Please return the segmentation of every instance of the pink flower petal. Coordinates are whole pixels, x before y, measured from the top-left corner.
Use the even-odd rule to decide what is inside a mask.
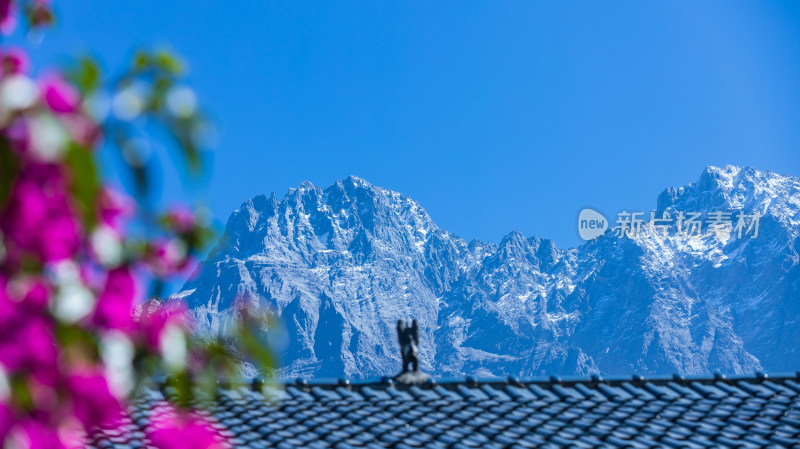
[[[66,447],[60,439],[56,429],[34,419],[28,419],[17,423],[11,428],[7,437],[12,441],[11,447],[26,447],[32,449],[65,449]]]
[[[11,0],[0,0],[0,33],[7,35],[10,35],[16,28],[17,23],[15,6]]]
[[[80,103],[81,99],[79,92],[59,75],[47,75],[42,78],[40,82],[40,87],[41,95],[45,102],[52,111],[59,113],[70,113],[75,111]]]
[[[148,437],[155,448],[162,449],[220,449],[228,447],[223,440],[211,427],[209,422],[204,418],[196,413],[179,411],[171,408],[154,413],[151,429],[148,433]]]
[[[58,165],[50,164],[29,163],[16,181],[7,204],[0,217],[0,230],[5,235],[4,242],[9,253],[8,257],[12,262],[24,252],[38,255],[43,262],[55,262],[73,257],[81,244],[79,223],[70,205],[66,178]]]
[[[98,199],[97,212],[100,219],[104,224],[117,231],[122,231],[124,219],[133,215],[135,211],[135,206],[131,198],[119,191],[111,188],[105,187],[101,192]]]
[[[177,233],[184,233],[190,231],[196,226],[195,217],[192,211],[183,207],[176,207],[167,214],[168,219]]]
[[[67,386],[71,396],[74,414],[83,424],[85,429],[90,429],[95,426],[103,426],[112,424],[122,416],[123,409],[119,400],[113,395],[106,379],[103,375],[92,369],[84,369],[70,373],[66,380]]]
[[[169,325],[177,325],[185,329],[187,328],[187,308],[183,302],[172,302],[161,303],[156,311],[150,311],[150,313],[142,313],[139,319],[139,328],[143,335],[145,343],[151,351],[158,351],[160,347],[161,337],[165,328]]]
[[[7,75],[25,73],[28,71],[29,65],[29,58],[23,49],[17,48],[10,48],[5,50],[5,52],[2,56],[2,74]]]
[[[108,272],[104,289],[98,300],[93,319],[93,323],[100,327],[125,331],[131,331],[134,327],[132,314],[137,292],[137,284],[133,274],[127,266],[123,266]]]

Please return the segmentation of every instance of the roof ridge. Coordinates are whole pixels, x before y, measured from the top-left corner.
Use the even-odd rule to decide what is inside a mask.
[[[596,374],[586,377],[569,376],[565,377],[554,376],[544,377],[477,377],[473,376],[442,378],[430,378],[424,383],[414,385],[423,386],[439,385],[445,387],[456,385],[463,385],[475,388],[484,385],[511,385],[522,386],[527,385],[548,386],[559,385],[563,386],[588,385],[598,385],[619,386],[627,384],[642,385],[666,385],[672,383],[683,385],[693,384],[734,383],[741,381],[760,382],[768,381],[778,383],[782,383],[788,380],[800,381],[800,371],[793,373],[779,373],[771,375],[761,372],[750,374],[740,374],[726,375],[718,373],[711,375],[658,375],[647,377],[636,374],[629,376],[614,376],[602,377]],[[402,388],[410,386],[395,381],[388,377],[363,379],[325,378],[307,379],[300,377],[292,379],[266,379],[260,377],[234,380],[224,379],[217,381],[220,389],[230,389],[234,387],[252,387],[259,390],[269,383],[283,387],[293,386],[303,388],[337,388],[356,389],[366,387],[382,387],[393,386]],[[164,377],[155,379],[155,384],[160,386],[168,382]]]

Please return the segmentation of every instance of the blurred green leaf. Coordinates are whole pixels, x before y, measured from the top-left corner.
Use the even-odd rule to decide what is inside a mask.
[[[27,377],[23,375],[14,375],[9,380],[10,388],[15,405],[20,409],[25,410],[31,410],[33,407],[33,398],[27,381]]]
[[[49,5],[45,2],[27,2],[23,3],[23,16],[28,27],[33,30],[53,25],[55,21],[55,18]]]
[[[144,51],[140,50],[135,53],[133,60],[133,69],[136,71],[142,71],[146,69],[150,65],[150,61],[149,54]]]
[[[182,371],[171,375],[167,378],[166,384],[167,396],[177,405],[182,408],[187,409],[191,406],[194,397],[193,392],[193,381],[189,372],[185,370]]]
[[[160,359],[157,355],[152,353],[145,347],[141,345],[137,345],[133,361],[133,366],[136,373],[134,391],[140,391],[146,385],[159,373]]]
[[[95,362],[99,359],[99,354],[98,339],[86,329],[75,324],[57,323],[55,334],[60,346],[64,351],[62,358],[67,358],[72,357],[71,362],[82,362],[87,360]]]
[[[190,250],[201,250],[211,243],[216,234],[212,228],[199,226],[193,229],[193,231],[186,236],[187,244]]]
[[[76,144],[71,144],[66,156],[65,161],[70,168],[72,175],[72,183],[71,188],[73,197],[77,200],[84,224],[87,230],[92,229],[96,223],[97,217],[95,211],[96,199],[100,189],[100,182],[92,153],[88,150]]]
[[[20,271],[24,273],[36,274],[41,273],[44,267],[42,262],[38,256],[32,253],[26,251],[22,253],[20,264]]]
[[[135,188],[135,194],[140,200],[144,198],[148,195],[150,188],[150,178],[147,165],[147,161],[141,159],[137,152],[136,141],[128,136],[126,127],[114,127],[111,134],[124,164],[129,168],[130,174],[133,179]]]
[[[174,76],[182,75],[184,68],[180,60],[172,53],[166,50],[160,50],[154,54],[157,66],[159,68]]]
[[[146,165],[129,165],[133,175],[137,191],[137,197],[144,198],[148,194],[150,187],[149,177]]]
[[[271,325],[271,320],[269,315],[257,310],[244,309],[240,315],[237,338],[236,342],[250,360],[262,373],[266,373],[276,367],[276,361],[269,344],[261,338],[268,332]]]
[[[151,100],[151,108],[154,112],[158,112],[162,110],[166,101],[166,97],[169,90],[173,83],[172,82],[171,78],[163,76],[157,76],[153,82],[153,88]]]
[[[19,163],[18,159],[11,149],[8,141],[4,138],[0,138],[0,211],[4,208],[10,194],[19,169]]]
[[[93,341],[93,337],[89,332],[82,328],[73,324],[59,324],[56,329],[56,337],[62,346],[68,346],[77,343],[90,343]]]
[[[191,173],[196,174],[196,175],[202,172],[202,161],[200,155],[200,151],[192,140],[188,138],[183,138],[185,139],[180,139],[184,142],[183,147],[187,165]]]
[[[185,119],[176,121],[170,120],[165,121],[166,125],[179,147],[184,162],[185,162],[190,174],[196,176],[202,174],[204,168],[200,150],[194,140],[192,132],[194,119]]]
[[[99,65],[95,59],[89,56],[83,56],[78,59],[77,65],[67,72],[68,78],[85,96],[93,92],[99,88],[101,84],[101,71]]]

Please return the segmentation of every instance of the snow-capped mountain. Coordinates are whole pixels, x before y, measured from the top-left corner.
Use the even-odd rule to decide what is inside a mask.
[[[498,244],[466,240],[438,227],[415,200],[352,176],[325,189],[305,182],[282,198],[257,196],[232,213],[220,242],[178,296],[188,302],[200,337],[220,333],[230,320],[230,307],[238,296],[266,303],[282,317],[288,337],[282,376],[365,377],[396,374],[401,366],[395,330],[398,318],[418,318],[421,332],[421,368],[438,376],[461,375],[627,374],[786,371],[800,368],[800,209],[800,179],[752,169],[728,166],[707,168],[695,184],[666,190],[657,198],[656,215],[698,211],[707,219],[712,212],[732,212],[733,225],[737,213],[762,214],[756,239],[752,226],[748,237],[704,235],[693,240],[678,234],[676,223],[667,232],[620,236],[613,230],[577,248],[561,249],[548,240],[511,232]]]

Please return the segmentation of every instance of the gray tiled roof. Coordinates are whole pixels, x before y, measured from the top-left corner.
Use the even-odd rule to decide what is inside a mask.
[[[800,447],[800,376],[767,377],[759,376],[728,378],[717,376],[708,378],[606,379],[561,380],[473,379],[432,382],[420,385],[407,385],[390,382],[302,381],[284,384],[283,389],[258,392],[248,386],[222,389],[209,405],[217,429],[237,447],[256,448],[387,448],[405,449],[419,447],[446,448],[592,448],[596,447],[623,448]],[[165,400],[161,392],[150,391],[136,399],[124,432],[96,432],[90,436],[95,447],[144,447],[148,412]]]

